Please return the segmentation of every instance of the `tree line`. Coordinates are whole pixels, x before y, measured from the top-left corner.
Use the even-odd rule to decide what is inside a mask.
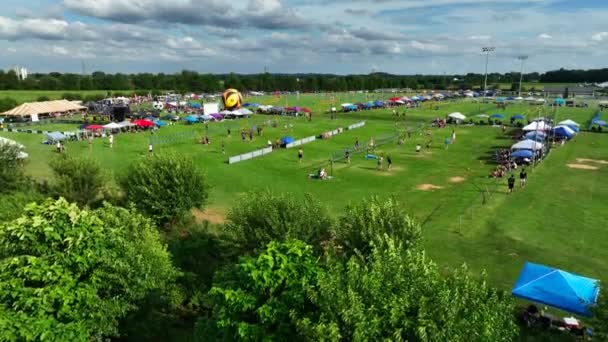
[[[0,70],[0,90],[64,90],[68,91],[91,90],[132,90],[136,91],[165,90],[172,90],[180,92],[216,92],[228,87],[232,87],[245,91],[298,91],[307,92],[330,91],[369,90],[388,88],[433,89],[437,90],[480,89],[484,83],[484,74],[470,73],[464,75],[396,75],[384,73],[373,73],[365,75],[297,74],[272,74],[268,73],[254,74],[204,74],[185,70],[177,74],[151,73],[125,74],[109,74],[99,71],[94,72],[90,75],[54,72],[46,74],[32,74],[26,79],[20,82],[13,70],[6,72]],[[523,82],[571,83],[588,82],[608,82],[608,68],[592,70],[568,70],[562,69],[541,74],[536,72],[524,74]],[[488,84],[493,88],[499,83],[518,84],[520,75],[516,72],[504,73],[488,73]]]
[[[47,182],[35,182],[24,173],[18,147],[0,144],[0,332],[0,341],[89,341],[93,340],[140,341],[160,340],[173,341],[377,341],[515,341],[520,333],[514,314],[515,303],[509,294],[489,286],[483,273],[474,275],[464,266],[445,273],[424,253],[422,227],[392,198],[371,197],[348,207],[337,217],[315,198],[266,191],[246,193],[228,213],[225,223],[214,225],[194,221],[192,210],[206,207],[210,185],[190,158],[178,155],[147,156],[133,162],[125,172],[111,177],[94,158],[60,155],[49,164],[54,176]],[[603,293],[592,324],[597,340],[608,337],[608,304]],[[540,336],[537,340],[551,340],[559,336]]]

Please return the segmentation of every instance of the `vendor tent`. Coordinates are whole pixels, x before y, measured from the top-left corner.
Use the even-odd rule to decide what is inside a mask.
[[[52,142],[54,143],[55,142],[65,140],[67,139],[67,136],[59,132],[50,132],[46,134],[47,139]]]
[[[152,121],[144,120],[137,120],[133,121],[133,124],[137,126],[145,128],[148,127],[152,127],[155,125]]]
[[[96,130],[100,130],[104,129],[104,126],[92,124],[93,125],[88,125],[84,128],[87,130],[91,130],[89,131]]]
[[[119,129],[123,127],[123,126],[117,123],[112,122],[112,123],[107,124],[103,126],[103,128],[108,130]]]
[[[66,100],[53,100],[55,101],[27,102],[22,104],[10,110],[3,113],[1,115],[10,116],[35,116],[44,114],[59,113],[64,113],[68,112],[85,110],[88,108]]]
[[[528,150],[518,150],[514,152],[511,155],[512,158],[519,158],[523,159],[526,158],[530,159],[533,158],[534,154],[532,151]]]
[[[556,137],[570,139],[574,137],[575,133],[574,129],[573,131],[570,127],[563,125],[561,126],[556,126],[553,130],[554,133]]]
[[[482,118],[489,118],[489,116],[485,114],[478,114],[474,116],[477,116],[475,117]]]
[[[455,112],[450,114],[449,113],[448,117],[458,120],[465,120],[466,118],[466,116],[461,113],[457,112]]]
[[[562,98],[557,98],[554,100],[554,104],[561,106],[565,104],[565,100]]]
[[[490,115],[490,118],[501,119],[505,118],[504,117],[504,115],[502,114],[497,113]]]
[[[521,120],[525,119],[525,116],[524,116],[520,114],[516,114],[518,115],[514,115],[510,118],[513,120]]]
[[[538,122],[533,122],[523,128],[523,131],[540,131],[549,130],[551,127],[543,121],[536,121]]]
[[[595,305],[599,292],[599,281],[561,270],[538,264],[526,262],[521,273],[512,290],[512,295],[521,298],[551,306],[569,312],[585,316],[591,316],[589,309],[590,306]]]
[[[204,121],[209,121],[214,119],[214,117],[208,114],[205,114],[201,116],[200,119]]]
[[[167,125],[167,123],[161,120],[158,120],[154,121],[154,124],[158,127],[163,127]]]
[[[534,140],[526,139],[515,144],[510,148],[513,150],[540,150],[545,146],[541,143]]]
[[[123,121],[119,123],[118,124],[122,127],[132,127],[136,125],[128,121]]]
[[[569,119],[562,121],[557,124],[562,125],[573,126],[580,127],[580,125],[576,122],[570,119]]]
[[[533,140],[539,142],[543,142],[546,138],[547,137],[545,133],[541,131],[531,131],[524,135],[524,138],[529,140]]]

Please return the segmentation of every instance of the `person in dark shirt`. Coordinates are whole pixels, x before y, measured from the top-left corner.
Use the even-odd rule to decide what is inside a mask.
[[[513,192],[514,185],[515,183],[515,179],[513,174],[512,173],[508,180],[508,186],[509,190],[508,192],[509,194]]]
[[[346,150],[345,153],[345,159],[348,164],[350,164],[351,160],[350,162],[350,154],[349,150]]]
[[[392,161],[390,157],[390,156],[387,155],[386,160],[387,158],[387,170],[390,171],[392,167]]]
[[[520,183],[521,187],[525,187],[527,179],[527,174],[526,170],[522,168],[522,169],[520,173]]]
[[[302,163],[303,155],[303,150],[301,147],[298,151],[298,157],[299,163]]]

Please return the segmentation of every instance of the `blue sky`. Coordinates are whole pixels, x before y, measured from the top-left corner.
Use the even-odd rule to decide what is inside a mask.
[[[184,69],[217,73],[231,72],[254,73],[263,71],[265,66],[272,72],[368,73],[372,70],[401,74],[458,74],[483,71],[482,46],[496,46],[490,60],[490,71],[505,72],[519,70],[518,55],[528,55],[525,70],[541,72],[562,67],[584,69],[608,67],[608,0],[338,0],[234,0],[230,2],[213,0],[3,0],[0,15],[0,67],[7,68],[15,64],[25,65],[32,72],[80,72],[83,60],[88,72],[99,70],[110,72],[175,72]]]

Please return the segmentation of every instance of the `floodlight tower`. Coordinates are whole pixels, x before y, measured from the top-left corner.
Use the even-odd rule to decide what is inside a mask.
[[[487,72],[488,68],[489,54],[495,50],[495,47],[482,47],[482,52],[486,55],[485,68],[485,74],[484,87],[484,91],[483,95],[484,97],[484,102],[487,92]]]
[[[520,60],[521,64],[520,72],[519,91],[519,95],[517,96],[521,97],[522,82],[523,78],[523,73],[524,61],[528,59],[528,56],[526,55],[520,55],[522,56],[518,56],[517,59]]]

